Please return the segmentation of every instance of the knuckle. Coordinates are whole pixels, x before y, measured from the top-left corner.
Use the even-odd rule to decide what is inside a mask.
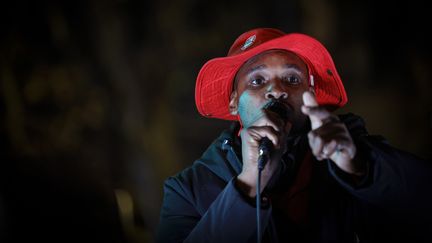
[[[323,118],[323,123],[328,124],[334,124],[338,126],[344,125],[339,119],[336,115],[331,115],[331,114],[329,115],[324,120]]]
[[[311,130],[313,131],[308,132],[308,137],[311,139],[315,137],[316,135],[316,134],[315,130]]]

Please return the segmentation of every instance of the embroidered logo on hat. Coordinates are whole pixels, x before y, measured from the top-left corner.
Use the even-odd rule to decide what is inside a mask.
[[[243,51],[253,44],[256,38],[256,35],[253,35],[251,36],[246,40],[244,44],[241,48],[242,51],[243,49]]]

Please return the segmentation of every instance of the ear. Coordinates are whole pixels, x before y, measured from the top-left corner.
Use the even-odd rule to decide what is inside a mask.
[[[234,90],[231,94],[230,96],[229,109],[231,115],[237,115],[238,113],[238,99],[237,97],[238,95],[236,90]]]

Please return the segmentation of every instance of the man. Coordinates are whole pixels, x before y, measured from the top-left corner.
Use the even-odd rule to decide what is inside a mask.
[[[347,98],[343,85],[330,55],[323,45],[311,37],[301,34],[286,34],[277,29],[262,28],[249,31],[238,37],[225,57],[212,59],[203,66],[197,78],[195,98],[198,110],[203,116],[236,121],[232,127],[223,133],[193,165],[166,181],[158,237],[158,242],[257,242],[256,205],[259,151],[265,137],[271,141],[270,152],[260,178],[260,234],[263,242],[385,242],[426,240],[426,230],[430,229],[431,203],[429,192],[431,181],[431,165],[409,154],[393,148],[379,137],[369,136],[361,119],[353,114],[337,116],[330,112],[346,104]],[[273,109],[272,104],[278,104],[277,109]]]

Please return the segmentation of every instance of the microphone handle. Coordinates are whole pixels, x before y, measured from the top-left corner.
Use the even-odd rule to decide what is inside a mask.
[[[260,140],[258,151],[259,149],[258,168],[259,170],[263,170],[269,158],[271,151],[273,147],[273,143],[266,137],[265,137]]]

